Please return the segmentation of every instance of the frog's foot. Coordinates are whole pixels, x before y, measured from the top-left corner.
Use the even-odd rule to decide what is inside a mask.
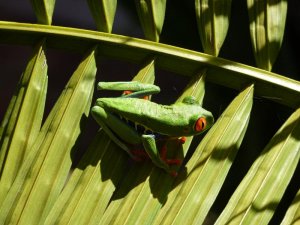
[[[130,91],[126,90],[128,91],[124,91],[123,94],[124,95],[128,95],[134,92]]]
[[[171,165],[180,165],[182,161],[183,160],[177,159],[167,159],[167,150],[166,146],[163,146],[160,152],[160,156],[161,158],[166,164]]]
[[[166,158],[167,152],[167,147],[165,146],[163,146],[160,152],[160,156],[163,161],[168,165],[170,166],[171,165],[180,165],[182,162],[182,160],[178,159],[168,159]],[[168,173],[173,177],[177,177],[178,173],[176,170],[169,170]]]
[[[149,96],[144,96],[143,99],[145,100],[149,100]]]
[[[179,138],[178,139],[179,144],[184,144],[186,142],[186,138],[187,137],[183,136]]]
[[[123,95],[128,95],[133,93],[133,91],[131,91],[127,90],[123,92]],[[148,100],[149,100],[149,96],[144,96],[143,99]]]

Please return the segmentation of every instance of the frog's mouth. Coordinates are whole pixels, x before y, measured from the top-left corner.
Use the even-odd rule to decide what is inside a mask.
[[[132,128],[140,135],[154,135],[157,139],[157,137],[160,138],[165,136],[167,136],[158,132],[156,132],[152,130],[151,129],[144,126],[143,125],[133,121],[120,115],[115,113],[113,113],[113,115],[124,123],[131,127]]]

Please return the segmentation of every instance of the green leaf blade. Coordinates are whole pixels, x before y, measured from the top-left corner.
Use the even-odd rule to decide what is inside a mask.
[[[40,130],[43,116],[47,87],[47,67],[46,58],[44,52],[44,43],[42,42],[37,45],[21,79],[16,93],[11,102],[11,106],[2,124],[4,135],[1,141],[0,158],[1,166],[0,195],[0,200],[3,200],[13,181],[24,159],[28,155],[32,145],[36,138]]]
[[[288,210],[285,215],[281,223],[281,225],[285,225],[296,224],[300,219],[300,200],[299,202],[300,194],[300,189],[299,189],[292,203],[288,209]]]
[[[264,1],[254,0],[247,0],[249,17],[250,23],[250,34],[255,57],[257,66],[260,68],[270,71],[272,70],[272,67],[276,59],[282,43],[285,28],[285,24],[287,12],[287,0],[268,0]]]
[[[240,222],[259,221],[260,223],[267,224],[271,218],[294,172],[299,160],[300,155],[299,148],[300,143],[298,138],[300,134],[300,110],[298,108],[278,131],[265,148],[260,157],[256,160],[231,198],[229,202],[219,218],[216,224],[222,224],[231,222],[236,223]]]
[[[35,13],[37,17],[38,23],[42,24],[51,25],[52,22],[52,18],[56,0],[30,0]]]
[[[142,210],[142,207],[136,207],[137,211],[131,209],[141,202],[145,203],[145,202],[149,195],[142,195],[143,189],[148,189],[148,176],[154,166],[149,163],[140,163],[133,166],[130,170],[114,195],[112,200],[105,212],[103,216],[99,222],[99,224],[107,224],[112,223],[117,224],[121,223],[126,224],[132,224],[135,219]]]
[[[6,221],[17,222],[27,224],[34,224],[40,221],[44,221],[46,216],[54,203],[66,180],[71,164],[70,152],[81,129],[80,124],[82,117],[87,116],[90,109],[91,99],[96,71],[94,51],[91,52],[81,63],[70,80],[58,102],[58,107],[53,107],[56,112],[50,113],[51,118],[50,125],[46,119],[46,131],[40,139],[38,145],[34,147],[33,153],[28,157],[21,173],[19,173],[9,193],[5,200],[6,204],[3,203],[0,215],[0,221]],[[23,189],[22,194],[18,194],[19,188]],[[84,95],[84,101],[81,100]],[[2,212],[3,207],[6,207]]]
[[[123,170],[120,171],[119,168],[124,169],[121,165],[125,163],[124,154],[120,154],[120,150],[114,145],[111,142],[107,135],[103,131],[99,131],[95,137],[93,142],[73,173],[68,183],[56,202],[49,214],[46,220],[45,224],[64,224],[68,223],[85,224],[94,224],[100,220],[109,202],[117,184],[117,183],[112,182],[120,179],[119,175]],[[116,163],[111,164],[111,160]],[[107,154],[111,152],[114,154]],[[104,169],[108,171],[103,171]]]
[[[104,32],[111,33],[117,5],[117,0],[88,0],[88,3],[93,16],[96,23],[97,27],[98,30]]]
[[[228,29],[229,25],[231,10],[231,0],[195,0],[195,6],[197,23],[202,45],[205,53],[215,56],[218,55],[227,34]]]
[[[167,203],[164,205],[157,218],[154,224],[180,224],[184,223],[189,224],[201,224],[204,220],[225,179],[231,165],[234,157],[240,145],[247,127],[250,113],[252,106],[253,88],[252,84],[237,96],[227,108],[215,124],[209,131],[205,137],[201,142],[190,160],[187,164],[187,174],[184,172],[180,173],[176,181],[175,188],[170,194]]]
[[[160,33],[161,33],[164,21],[165,16],[166,4],[166,0],[135,0],[137,10],[138,14],[146,39],[157,42],[159,42]]]

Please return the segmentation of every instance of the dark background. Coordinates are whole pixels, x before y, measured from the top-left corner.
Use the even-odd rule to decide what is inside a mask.
[[[226,204],[229,197],[249,168],[259,153],[293,110],[258,97],[254,101],[252,115],[246,135],[239,152],[228,177],[216,203],[213,207],[213,212],[218,213]],[[167,2],[165,22],[160,42],[198,51],[202,51],[196,23],[193,0],[169,0]],[[232,6],[231,21],[227,37],[220,53],[220,57],[250,65],[255,66],[249,33],[246,1],[232,0]],[[299,54],[300,50],[300,2],[296,0],[289,0],[286,29],[282,47],[272,72],[300,80]],[[0,94],[1,99],[0,118],[1,120],[22,72],[25,68],[32,50],[31,46],[17,46],[0,44],[0,65],[1,71]],[[67,52],[60,50],[48,49],[46,53],[48,65],[49,89],[47,96],[46,114],[48,113],[70,76],[76,68],[81,59],[82,55],[72,52]],[[78,28],[96,30],[95,24],[89,11],[86,1],[80,0],[57,0],[53,16],[53,25],[74,27]],[[118,1],[118,5],[113,29],[113,33],[142,38],[143,34],[138,19],[133,0],[131,1]],[[170,104],[177,98],[188,81],[188,78],[157,69],[156,74],[156,84],[160,86],[163,91],[153,100],[166,104]],[[98,67],[97,80],[130,80],[137,72],[140,66],[111,59],[103,59],[97,61]],[[37,23],[29,1],[10,0],[0,2],[0,20],[33,23]],[[218,117],[238,92],[227,88],[207,83],[204,107],[213,112],[214,116]],[[276,224],[277,220],[281,218],[295,193],[299,188],[299,177],[294,177],[282,203],[278,206],[276,215],[271,223]],[[295,174],[300,174],[298,168]],[[94,124],[93,130],[98,129]],[[86,142],[90,142],[88,136]]]

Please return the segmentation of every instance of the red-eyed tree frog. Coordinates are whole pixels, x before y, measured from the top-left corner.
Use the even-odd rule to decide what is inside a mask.
[[[214,121],[213,116],[210,112],[202,108],[191,96],[184,98],[182,102],[176,103],[172,105],[162,105],[144,99],[144,97],[160,92],[160,88],[155,85],[142,83],[135,81],[130,82],[98,82],[97,90],[109,90],[126,91],[122,96],[113,98],[98,98],[94,106],[92,107],[91,112],[94,118],[111,139],[134,159],[137,157],[132,150],[131,146],[142,145],[146,153],[155,165],[172,174],[170,166],[175,161],[166,159],[166,154],[158,150],[156,143],[159,140],[167,140],[170,138],[178,138],[200,134],[210,128]]]

